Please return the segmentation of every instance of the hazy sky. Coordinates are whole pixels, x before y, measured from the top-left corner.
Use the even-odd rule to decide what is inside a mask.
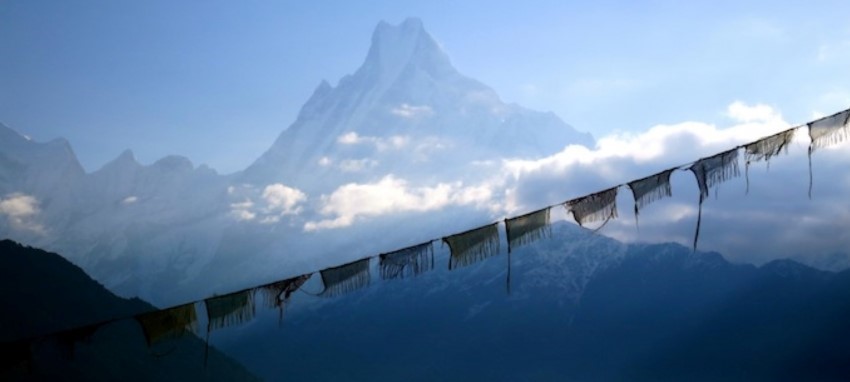
[[[418,17],[463,73],[493,87],[505,100],[538,110],[550,110],[580,130],[589,131],[598,137],[617,131],[644,131],[657,124],[694,120],[717,124],[727,119],[727,108],[733,101],[772,105],[790,123],[806,122],[815,113],[830,113],[850,106],[850,25],[846,22],[850,7],[847,1],[765,2],[714,1],[701,3],[672,1],[610,2],[538,1],[534,2],[448,1],[297,2],[225,1],[0,1],[0,122],[41,142],[61,136],[70,140],[86,170],[93,171],[129,147],[144,164],[169,154],[180,154],[224,172],[239,171],[258,157],[295,118],[302,104],[323,78],[335,85],[341,76],[354,72],[365,57],[373,28],[382,19],[396,25],[408,16]]]

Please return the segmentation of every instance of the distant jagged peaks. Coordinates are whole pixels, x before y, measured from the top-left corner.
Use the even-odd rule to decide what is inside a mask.
[[[106,172],[115,171],[126,171],[139,168],[141,166],[136,159],[134,154],[132,150],[126,149],[117,157],[111,161],[105,164],[98,172],[108,171]]]
[[[194,166],[192,162],[187,158],[183,156],[175,155],[170,155],[162,158],[153,163],[152,167],[166,171],[189,172],[193,170]]]

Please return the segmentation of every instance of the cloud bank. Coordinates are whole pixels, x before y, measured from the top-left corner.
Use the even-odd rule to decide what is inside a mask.
[[[440,183],[431,187],[416,187],[409,185],[408,181],[388,175],[373,183],[350,183],[343,185],[330,194],[322,196],[320,214],[329,218],[316,221],[308,221],[303,228],[307,231],[351,226],[359,217],[372,217],[394,213],[414,211],[418,212],[435,211],[454,205],[484,205],[491,201],[492,193],[491,189],[485,185],[471,186],[464,186],[462,182]]]
[[[553,155],[533,159],[521,158],[503,160],[492,167],[489,178],[475,184],[460,181],[414,186],[407,180],[388,175],[374,183],[347,183],[316,200],[321,219],[308,221],[303,228],[308,231],[346,227],[359,221],[402,212],[433,212],[460,205],[475,207],[496,219],[516,215],[585,195],[696,160],[792,127],[775,108],[768,105],[734,102],[726,109],[724,125],[693,121],[653,126],[641,133],[615,133],[599,139],[594,149],[571,144]],[[841,227],[850,226],[850,205],[844,196],[850,192],[850,177],[844,169],[850,162],[850,155],[845,144],[814,155],[815,198],[807,199],[808,175],[806,149],[808,143],[807,130],[803,127],[796,135],[788,154],[772,159],[769,167],[764,163],[753,163],[748,172],[742,157],[740,163],[741,176],[719,186],[704,204],[700,249],[720,251],[733,260],[761,263],[775,258],[794,257],[814,251],[825,255],[850,248],[850,236]],[[632,196],[627,187],[620,188],[618,203],[620,217],[600,232],[624,241],[677,242],[688,246],[692,243],[698,208],[698,192],[692,172],[678,171],[672,177],[673,197],[653,203],[642,212],[640,230],[635,227]],[[750,189],[747,191],[745,173],[749,173]],[[562,211],[553,216],[567,216]]]

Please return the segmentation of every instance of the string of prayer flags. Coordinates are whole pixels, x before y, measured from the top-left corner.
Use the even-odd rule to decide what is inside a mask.
[[[320,296],[332,297],[351,292],[362,288],[368,285],[370,281],[369,264],[370,258],[363,259],[340,266],[326,269],[320,272],[324,288]]]
[[[701,222],[701,211],[704,200],[709,196],[709,190],[719,184],[727,180],[740,175],[738,160],[738,149],[736,148],[700,160],[696,162],[689,168],[695,175],[700,192],[698,217],[693,247],[696,251]]]
[[[639,210],[653,202],[663,198],[672,196],[670,180],[671,175],[675,168],[673,168],[644,178],[629,182],[628,186],[632,192],[634,197],[634,212],[636,227],[638,223]]]
[[[808,151],[809,179],[809,188],[808,195],[811,200],[812,186],[812,172],[811,155],[817,149],[827,147],[831,145],[839,143],[847,139],[850,128],[850,109],[849,109],[824,118],[808,123],[809,133],[811,141]]]
[[[432,241],[428,241],[420,244],[392,252],[381,254],[379,262],[381,277],[385,280],[400,278],[407,276],[417,276],[423,273],[434,269],[434,262]]]
[[[451,255],[450,254],[449,270],[459,267],[466,266],[495,255],[499,253],[499,244],[498,223],[494,223],[477,228],[442,238],[443,242],[449,246]]]
[[[568,213],[571,213],[578,224],[583,227],[586,223],[602,220],[605,222],[595,230],[601,229],[610,219],[617,217],[616,198],[617,197],[618,187],[614,187],[591,195],[565,202],[564,205]]]
[[[746,191],[748,194],[749,188],[749,183],[748,170],[751,163],[761,161],[765,161],[769,163],[770,159],[784,151],[787,153],[788,148],[794,136],[796,128],[792,128],[776,134],[769,136],[748,144],[744,146],[745,154],[745,165]]]
[[[190,332],[197,332],[198,328],[198,323],[196,311],[194,302],[166,309],[146,313],[136,316],[136,318],[143,330],[144,335],[149,346],[151,346],[166,339],[171,339],[180,337]]]

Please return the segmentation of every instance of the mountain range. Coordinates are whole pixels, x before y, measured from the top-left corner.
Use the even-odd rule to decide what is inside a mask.
[[[567,223],[556,223],[551,237],[514,251],[510,260],[503,253],[468,267],[451,270],[442,267],[409,279],[381,281],[373,268],[373,285],[333,299],[314,295],[322,289],[317,274],[288,302],[282,323],[276,312],[268,312],[215,338],[214,343],[263,378],[273,380],[285,377],[302,380],[492,380],[503,381],[536,380],[845,380],[850,373],[850,329],[844,324],[850,316],[850,270],[837,273],[817,270],[790,260],[775,260],[764,265],[732,264],[716,253],[695,252],[678,244],[624,244]],[[512,285],[510,294],[505,289],[507,262],[511,261]],[[446,251],[437,251],[436,264],[446,261]]]
[[[139,296],[160,305],[176,303],[342,262],[358,256],[351,251],[379,251],[406,244],[414,233],[420,236],[447,234],[446,229],[463,229],[492,216],[480,198],[494,191],[476,184],[494,171],[493,164],[503,158],[548,156],[569,144],[593,145],[593,138],[570,127],[552,113],[541,113],[501,101],[493,89],[459,73],[418,19],[409,19],[396,26],[381,22],[372,34],[372,45],[361,68],[334,86],[322,81],[292,124],[245,171],[224,175],[181,156],[168,156],[148,165],[140,164],[129,150],[93,173],[84,172],[66,139],[38,143],[0,124],[0,194],[7,219],[0,218],[0,235],[62,254],[116,293],[126,297]],[[423,207],[370,219],[368,215],[337,216],[324,205],[339,199],[335,191],[354,191],[369,186],[403,188],[421,200]],[[442,204],[430,205],[433,198],[445,197],[446,192],[456,194]]]

